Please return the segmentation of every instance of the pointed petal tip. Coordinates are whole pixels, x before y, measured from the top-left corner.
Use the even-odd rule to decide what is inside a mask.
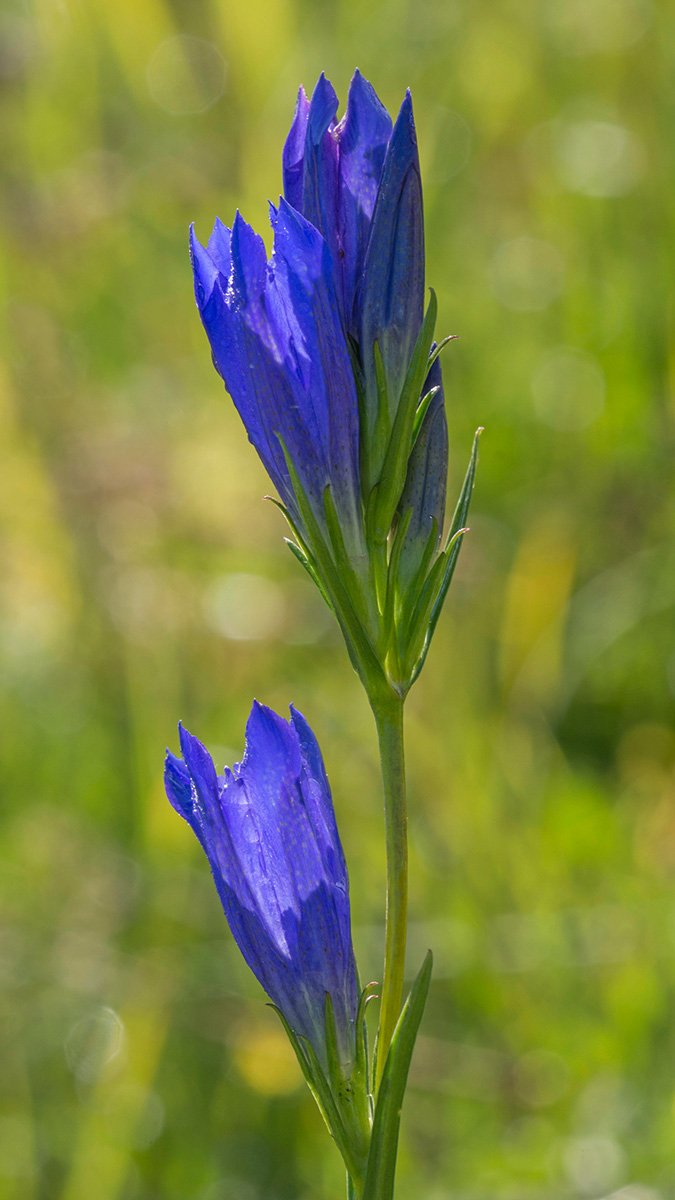
[[[309,116],[310,127],[314,130],[315,135],[322,135],[331,125],[334,120],[338,106],[338,100],[337,93],[323,71],[318,79],[311,97]]]
[[[245,736],[245,748],[242,766],[265,757],[269,754],[271,746],[277,744],[277,739],[280,735],[285,746],[291,724],[271,708],[254,698],[246,725]],[[270,734],[273,739],[270,743]]]
[[[203,754],[208,756],[208,751],[201,741],[194,735],[179,721],[178,729],[181,752],[187,765],[189,759],[194,753]]]
[[[399,114],[399,119],[406,119],[414,126],[413,103],[410,88],[407,88],[402,102]]]

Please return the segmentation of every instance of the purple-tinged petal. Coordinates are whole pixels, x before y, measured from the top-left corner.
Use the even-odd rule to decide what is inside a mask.
[[[336,506],[345,526],[345,538],[361,552],[358,403],[350,360],[337,305],[333,265],[328,247],[316,229],[283,200],[278,210],[271,209],[275,235],[274,255],[268,265],[262,240],[237,213],[231,233],[219,224],[212,234],[213,256],[192,237],[198,305],[217,367],[266,468],[296,521],[301,523],[280,438],[291,458],[320,522],[324,522],[324,490],[330,482]],[[214,255],[224,268],[231,254],[230,279],[215,268]]]
[[[312,95],[308,113],[307,136],[312,144],[319,144],[323,139],[325,133],[334,127],[338,104],[338,97],[331,83],[322,71]]]
[[[212,232],[207,245],[207,250],[213,262],[217,268],[226,286],[231,272],[232,265],[231,242],[231,230],[223,224],[220,218],[216,218]]]
[[[289,429],[295,432],[296,441],[302,428],[292,388],[264,318],[264,312],[259,297],[251,303],[250,310],[240,295],[229,291],[225,294],[218,278],[200,313],[209,339],[215,365],[225,384],[245,425],[250,440],[258,452],[282,499],[294,509],[288,472],[277,432],[288,434]]]
[[[359,281],[363,270],[368,238],[387,147],[392,133],[392,121],[372,86],[357,69],[351,82],[346,112],[336,131],[339,142],[340,211],[339,215],[342,253],[340,263],[348,330],[358,337],[358,314],[353,311]]]
[[[239,306],[254,305],[260,298],[264,289],[267,266],[267,258],[263,240],[237,211],[232,229],[231,240],[232,275],[232,288]]]
[[[351,939],[347,874],[333,814],[329,788],[317,743],[303,718],[295,712],[290,723],[256,702],[249,717],[243,763],[218,778],[207,750],[181,727],[180,735],[185,764],[168,755],[167,788],[170,800],[184,816],[190,794],[196,820],[193,826],[206,852],[231,931],[247,963],[296,1032],[310,1039],[324,1065],[327,1061],[323,1006],[327,991],[333,999],[339,1043],[345,1063],[353,1060],[358,989]]]
[[[188,823],[192,824],[193,800],[190,775],[185,763],[167,749],[165,761],[164,779],[166,794],[173,807]]]
[[[305,143],[310,105],[303,86],[300,86],[293,121],[283,149],[282,160],[283,184],[285,197],[292,206],[300,211],[302,207],[304,183],[304,163]]]
[[[339,262],[342,254],[339,226],[339,193],[338,142],[334,134],[338,100],[332,86],[322,73],[312,95],[308,115],[305,145],[302,204],[298,206],[303,215],[324,237],[329,247],[335,263]]]
[[[195,789],[198,802],[206,809],[210,806],[213,798],[218,796],[218,787],[216,771],[211,756],[202,743],[179,723],[179,738],[181,750],[186,767]]]
[[[270,290],[280,296],[277,307],[293,313],[304,338],[301,343],[296,331],[291,330],[295,359],[303,384],[301,399],[304,419],[309,429],[315,427],[326,468],[325,480],[317,482],[316,498],[317,508],[321,509],[325,484],[331,482],[337,508],[345,523],[345,533],[350,529],[355,532],[358,521],[359,491],[359,453],[358,402],[351,363],[336,307],[332,262],[325,243],[314,228],[282,199],[274,219],[275,236],[274,285]],[[297,457],[288,446],[295,463],[302,462],[302,446]]]
[[[204,308],[211,298],[215,286],[219,278],[219,271],[207,249],[205,249],[196,237],[193,224],[190,224],[189,236],[190,257],[193,273],[195,296],[200,313],[203,313]]]
[[[317,805],[317,812],[313,819],[317,828],[322,828],[325,843],[333,848],[339,847],[341,851],[330,789],[320,749],[315,736],[304,716],[291,704],[291,722],[296,734],[308,777],[314,782],[313,798]],[[338,875],[342,875],[347,887],[347,876],[346,865],[343,858],[332,864]]]
[[[366,258],[361,299],[361,341],[365,370],[367,394],[366,398],[370,428],[375,422],[377,399],[372,346],[376,340],[381,350],[389,392],[390,416],[393,420],[412,352],[422,322],[424,293],[424,241],[422,195],[417,145],[410,93],[404,99],[387,151],[371,227]]]
[[[269,794],[276,796],[281,787],[290,787],[300,774],[302,764],[298,745],[287,722],[270,708],[255,700],[246,725],[246,750],[239,769],[239,775],[246,780],[247,787],[266,800]]]

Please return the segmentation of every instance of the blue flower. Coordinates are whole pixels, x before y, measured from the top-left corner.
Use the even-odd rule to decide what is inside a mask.
[[[319,524],[325,526],[325,490],[329,486],[347,546],[356,556],[362,552],[358,401],[352,367],[339,316],[331,255],[321,234],[282,198],[278,208],[270,207],[275,249],[268,263],[262,240],[238,213],[231,230],[217,220],[206,247],[202,246],[191,229],[191,253],[197,303],[212,349],[214,362],[238,410],[249,435],[296,526],[306,532],[284,452],[289,456]]]
[[[383,437],[371,458],[368,486],[377,482],[391,428],[422,321],[424,296],[424,239],[422,193],[416,135],[410,93],[406,94],[394,125],[371,85],[357,71],[351,82],[345,116],[337,122],[338,99],[330,82],[321,74],[310,101],[301,87],[294,118],[283,152],[284,189],[287,200],[323,234],[330,248],[339,282],[339,297],[344,328],[357,346],[364,377],[366,428],[360,432],[367,451],[373,449],[379,402],[373,344],[379,345],[386,379],[388,410]]]
[[[275,250],[268,262],[262,240],[238,213],[230,230],[218,220],[205,247],[190,233],[196,299],[218,369],[282,501],[294,537],[287,544],[316,583],[339,622],[352,662],[372,699],[383,687],[404,695],[421,669],[453,572],[464,533],[476,463],[476,442],[450,531],[443,543],[448,455],[448,435],[440,364],[434,338],[437,305],[433,291],[424,313],[424,239],[422,189],[412,100],[407,92],[394,122],[371,86],[357,70],[351,82],[345,114],[338,120],[338,97],[323,73],[309,99],[301,87],[282,158],[285,197],[271,211]]]
[[[289,723],[256,701],[248,718],[244,759],[219,777],[207,749],[180,725],[181,759],[167,751],[164,786],[171,804],[189,823],[207,855],[230,929],[248,965],[294,1032],[310,1042],[324,1068],[328,1061],[325,1024],[326,993],[332,1000],[340,1059],[347,1070],[354,1061],[359,992],[351,938],[348,875],[332,806],[331,794],[319,746],[304,717],[292,707]]]
[[[359,324],[357,302],[372,220],[385,158],[392,131],[392,121],[372,87],[357,70],[352,80],[345,117],[337,123],[338,98],[330,82],[322,74],[309,102],[304,89],[300,88],[293,122],[283,152],[284,191],[287,201],[323,233],[331,250],[339,281],[339,297],[346,329],[358,338]]]

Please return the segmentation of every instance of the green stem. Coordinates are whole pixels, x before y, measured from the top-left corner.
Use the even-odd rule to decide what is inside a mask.
[[[371,700],[377,728],[384,793],[387,868],[385,954],[377,1046],[375,1090],[379,1086],[392,1036],[402,1008],[407,931],[408,854],[407,845],[407,815],[403,731],[403,698],[391,692],[386,699]]]

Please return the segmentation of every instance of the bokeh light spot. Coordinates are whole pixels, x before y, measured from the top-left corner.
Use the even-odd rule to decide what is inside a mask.
[[[570,1182],[582,1196],[593,1196],[605,1189],[615,1187],[621,1183],[621,1178],[625,1170],[625,1154],[619,1142],[610,1136],[597,1135],[572,1138],[567,1144],[563,1154],[564,1167]]]
[[[503,306],[514,311],[531,312],[545,309],[556,299],[562,290],[564,279],[564,261],[556,247],[547,242],[527,236],[522,236],[503,243],[497,248],[491,263],[491,283],[495,296]]]
[[[64,1046],[66,1060],[70,1069],[79,1081],[85,1083],[94,1083],[103,1070],[119,1057],[124,1045],[125,1034],[123,1022],[112,1008],[105,1006],[95,1010],[83,1017],[72,1026],[67,1035]]]
[[[168,38],[161,42],[150,59],[147,69],[147,82],[151,97],[164,111],[176,116],[196,114],[207,111],[219,100],[225,89],[227,70],[225,60],[213,43],[195,36],[183,34]]]
[[[284,596],[282,590],[274,581],[252,573],[231,573],[218,578],[208,588],[204,601],[205,616],[213,629],[227,639],[238,641],[261,640],[279,636],[283,628],[285,615]]]
[[[543,422],[560,431],[578,431],[591,424],[603,411],[605,395],[605,381],[602,369],[593,357],[575,348],[562,346],[550,350],[542,356],[535,368],[531,382],[531,388],[535,413]]]
[[[293,1052],[281,1027],[262,1028],[258,1023],[243,1023],[236,1029],[233,1041],[233,1057],[240,1074],[251,1088],[262,1094],[271,1096],[290,1094],[300,1086],[301,1080]]]
[[[645,161],[643,148],[635,135],[618,123],[601,120],[581,120],[581,121],[561,123],[556,136],[556,152],[559,174],[562,182],[569,190],[590,196],[610,198],[623,195],[633,189],[642,177]]]
[[[569,0],[562,3],[557,0],[549,0],[544,9],[544,20],[550,33],[563,52],[579,56],[595,53],[611,54],[625,50],[635,44],[646,32],[652,20],[652,4],[647,0]]]

